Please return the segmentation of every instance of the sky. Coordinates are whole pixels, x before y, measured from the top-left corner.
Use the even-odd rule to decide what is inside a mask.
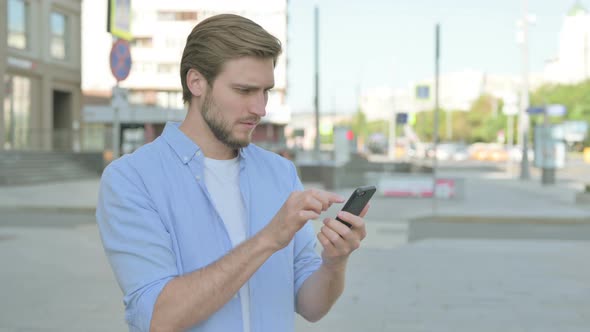
[[[522,66],[520,46],[516,42],[517,20],[524,16],[523,0],[372,0],[354,1],[332,0],[289,0],[288,55],[288,102],[293,112],[313,111],[314,81],[314,6],[318,5],[320,16],[319,32],[320,36],[320,111],[352,111],[357,108],[359,91],[378,87],[393,88],[407,88],[414,82],[434,76],[435,24],[441,23],[441,46],[440,73],[470,69],[496,74],[509,74],[520,75]],[[577,0],[528,0],[528,12],[535,15],[536,21],[529,28],[529,72],[542,72],[546,60],[556,57],[558,53],[559,35],[564,17]],[[590,0],[580,0],[581,4],[588,10]]]

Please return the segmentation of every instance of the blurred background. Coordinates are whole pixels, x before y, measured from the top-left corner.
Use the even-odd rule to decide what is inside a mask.
[[[182,121],[187,111],[182,102],[179,62],[188,33],[201,20],[220,13],[235,13],[251,18],[281,40],[284,49],[275,69],[275,88],[270,92],[267,115],[253,133],[253,142],[294,161],[305,187],[320,187],[347,196],[357,186],[372,184],[379,188],[366,221],[370,236],[351,261],[347,291],[330,314],[316,325],[298,321],[296,330],[341,331],[539,331],[588,331],[590,327],[590,270],[586,266],[590,245],[590,6],[589,0],[541,1],[421,0],[412,2],[371,0],[349,3],[333,0],[223,0],[199,1],[167,0],[0,0],[0,75],[4,84],[0,88],[0,262],[4,263],[0,275],[0,331],[75,330],[125,331],[120,293],[103,254],[93,217],[101,171],[114,159],[158,138],[167,121]],[[334,215],[339,207],[335,206],[322,217]]]

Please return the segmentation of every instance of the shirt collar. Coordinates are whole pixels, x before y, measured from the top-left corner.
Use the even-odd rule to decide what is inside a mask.
[[[187,164],[197,153],[201,151],[200,147],[184,134],[179,127],[181,122],[167,122],[163,132],[162,136],[184,164]]]
[[[164,129],[162,136],[174,151],[182,162],[186,164],[196,155],[201,154],[201,148],[180,130],[180,122],[167,122]],[[238,154],[239,160],[245,160],[246,158],[248,148],[249,147],[238,149]]]

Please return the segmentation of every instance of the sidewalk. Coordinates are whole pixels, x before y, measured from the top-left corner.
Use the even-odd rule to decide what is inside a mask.
[[[100,178],[93,179],[20,186],[0,186],[0,209],[23,210],[28,210],[72,212],[94,212],[98,196],[99,184]]]
[[[590,218],[590,206],[575,205],[575,194],[581,190],[582,184],[566,180],[558,181],[555,185],[544,186],[536,179],[525,181],[507,177],[506,173],[490,173],[468,172],[455,173],[441,172],[438,177],[463,177],[465,181],[465,194],[463,199],[394,198],[376,195],[371,202],[370,218],[382,221],[404,221],[426,215],[445,215],[483,217],[525,216],[530,217]],[[0,186],[0,209],[54,211],[93,212],[98,198],[99,184],[100,178],[93,179],[23,186]],[[336,190],[341,196],[348,197],[354,188]],[[314,183],[304,183],[305,187],[321,187]]]

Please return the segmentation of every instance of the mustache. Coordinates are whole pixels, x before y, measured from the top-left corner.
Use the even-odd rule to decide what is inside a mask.
[[[239,122],[252,123],[258,124],[260,122],[261,118],[262,117],[247,117],[249,118],[244,118],[239,120]]]

